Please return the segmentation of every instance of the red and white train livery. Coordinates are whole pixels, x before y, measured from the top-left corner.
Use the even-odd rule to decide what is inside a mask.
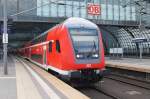
[[[60,76],[65,78],[74,79],[78,79],[91,82],[96,82],[100,80],[103,76],[103,71],[105,70],[104,61],[104,51],[103,47],[101,34],[99,29],[98,26],[91,22],[85,19],[79,18],[70,18],[68,19],[62,23],[52,28],[38,36],[24,46],[25,47],[18,50],[21,54],[21,55],[27,58],[40,66],[45,69],[59,75]]]

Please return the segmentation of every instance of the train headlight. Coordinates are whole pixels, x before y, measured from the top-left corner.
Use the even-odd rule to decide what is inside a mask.
[[[96,70],[96,74],[99,74],[100,72],[100,70]]]
[[[77,54],[76,57],[79,58],[83,58],[83,55],[79,54]]]
[[[97,54],[93,54],[92,57],[96,58],[100,55]]]

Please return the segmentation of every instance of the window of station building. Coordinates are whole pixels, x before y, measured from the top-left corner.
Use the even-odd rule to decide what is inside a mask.
[[[79,10],[80,12],[79,2],[73,2],[73,16],[75,17],[79,17]]]
[[[103,4],[106,4],[106,0],[101,0],[102,5]]]
[[[108,7],[108,20],[113,20],[113,1],[111,0],[109,0],[107,7]]]
[[[72,4],[73,6],[73,1],[67,1],[66,4],[66,15],[67,17],[71,17],[73,14],[73,8]]]
[[[82,18],[86,18],[87,11],[86,10],[86,2],[80,2],[80,7],[81,5],[80,9],[80,13]]]
[[[136,19],[136,11],[135,6],[132,6],[131,9],[131,20],[135,21]]]
[[[114,20],[118,21],[119,20],[119,16],[120,8],[119,10],[120,5],[119,4],[119,0],[113,0],[113,2],[114,6],[113,4],[114,13],[113,18],[114,16]]]
[[[123,21],[125,20],[125,9],[124,11],[125,7],[124,9],[121,5],[120,8],[120,20]]]
[[[125,12],[126,10],[125,9],[127,8],[122,6],[126,4],[126,1],[124,0],[119,0],[120,6],[119,4],[120,8],[119,7],[120,11],[120,20],[123,21],[125,20]]]
[[[42,15],[42,9],[41,8],[37,8],[37,15],[40,16]],[[42,2],[41,0],[37,0],[37,7],[40,6],[41,6]]]
[[[114,20],[119,20],[119,6],[118,5],[114,5]]]
[[[45,16],[49,16],[49,11],[50,13],[49,9],[49,5],[45,5],[49,3],[49,0],[42,0],[42,5],[44,5],[42,9],[43,14],[41,15]]]
[[[101,14],[101,18],[104,20],[106,20],[106,4],[101,4],[101,12],[102,10]]]
[[[53,3],[49,3],[51,4],[47,5],[37,8],[37,16],[54,17],[70,17],[74,16],[75,17],[79,17],[91,19],[96,18],[96,19],[109,20],[114,20],[118,21],[119,20],[123,21],[127,20],[127,21],[131,20],[136,21],[136,13],[135,9],[136,9],[134,5],[127,5],[127,7],[125,8],[122,7],[122,5],[128,2],[133,1],[131,0],[59,0],[56,2],[53,1],[55,0],[37,0],[37,6],[40,6],[50,2],[55,2]],[[87,3],[91,3],[100,4],[101,8],[101,15],[99,16],[93,17],[92,15],[88,15],[87,12]]]
[[[51,13],[52,18],[53,17],[57,17],[57,13],[58,7],[57,9],[57,4],[52,3],[50,6],[51,6],[51,11],[50,9]]]
[[[85,1],[89,1],[89,2],[94,0],[65,0],[68,1],[81,1],[81,2]]]
[[[65,5],[67,1],[63,0],[64,1],[59,1],[60,4],[58,6],[58,16],[61,17],[67,16],[65,15],[66,13],[65,9],[66,10],[65,8],[67,6]]]
[[[131,20],[130,17],[131,19],[131,14],[130,9],[131,11],[130,7],[131,6],[127,7],[126,6],[126,11],[125,16],[126,14],[126,20],[129,20],[127,21]]]
[[[60,53],[61,52],[60,48],[60,44],[59,40],[56,40],[56,51]]]

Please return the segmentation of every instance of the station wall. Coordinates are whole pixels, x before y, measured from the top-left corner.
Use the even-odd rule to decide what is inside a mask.
[[[35,9],[23,14],[20,15],[23,16],[32,16],[49,17],[70,17],[72,16],[77,17],[81,17],[89,19],[107,20],[118,21],[137,21],[139,18],[138,9],[139,7],[134,4],[132,4],[133,2],[133,0],[7,0],[8,12],[8,16],[12,15],[12,14],[20,12],[26,10],[31,9],[35,7],[39,7],[36,9]],[[87,14],[87,4],[90,3],[99,4],[101,8],[101,14],[96,16],[91,15]],[[3,15],[3,0],[1,0],[0,3],[0,17],[4,16]],[[146,2],[143,2],[146,8],[144,9],[148,12],[150,12],[150,3]],[[144,15],[143,18],[143,20],[149,19],[148,15]],[[128,6],[123,6],[126,5]]]

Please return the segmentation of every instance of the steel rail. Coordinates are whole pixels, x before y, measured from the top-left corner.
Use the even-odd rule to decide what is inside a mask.
[[[120,97],[110,94],[107,92],[105,92],[105,91],[95,87],[91,87],[91,89],[96,90],[96,91],[101,93],[113,99],[122,99]]]
[[[144,82],[139,82],[141,81],[137,80],[130,78],[125,77],[127,78],[119,76],[117,76],[113,77],[115,76],[112,75],[110,76],[106,76],[103,78],[108,79],[109,79],[119,82],[123,83],[137,87],[142,88],[148,90],[150,90],[150,83],[149,85],[148,83],[143,81]],[[147,87],[148,85],[149,87]]]

